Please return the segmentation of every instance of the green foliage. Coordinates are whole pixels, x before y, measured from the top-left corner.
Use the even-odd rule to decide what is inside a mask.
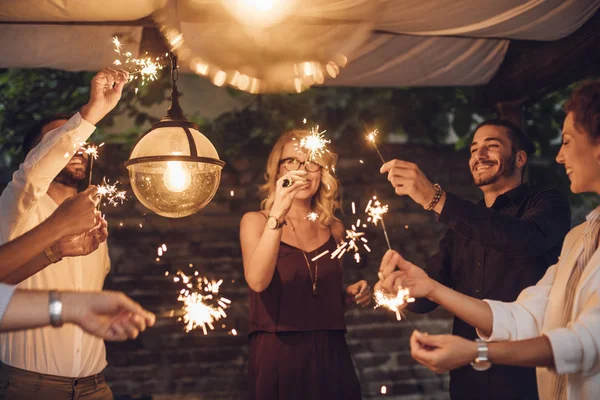
[[[89,100],[89,85],[94,73],[90,72],[72,72],[48,69],[0,69],[0,138],[0,169],[4,170],[13,168],[24,159],[21,146],[24,136],[35,127],[38,121],[59,113],[74,113]],[[113,125],[113,116],[121,114],[126,114],[140,124],[152,118],[138,109],[140,105],[148,106],[164,99],[165,88],[169,83],[163,79],[154,84],[142,87],[136,96],[134,90],[124,90],[123,99],[115,111],[105,118],[100,127]]]

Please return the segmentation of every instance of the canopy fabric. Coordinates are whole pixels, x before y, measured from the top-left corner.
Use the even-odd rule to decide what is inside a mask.
[[[573,33],[599,10],[600,0],[426,0],[296,0],[302,4],[293,11],[290,33],[295,24],[312,24],[317,32],[347,32],[368,26],[367,37],[360,39],[348,54],[348,63],[336,79],[325,79],[325,85],[338,86],[385,87],[479,85],[487,83],[496,73],[512,40],[554,41]],[[143,27],[130,22],[149,17],[167,4],[167,0],[2,0],[0,6],[0,36],[0,67],[53,68],[68,70],[98,70],[116,60],[111,40],[113,36],[119,35],[125,49],[137,55],[141,44]],[[218,32],[218,14],[225,12],[222,3],[230,0],[177,0],[182,30],[196,51],[228,51],[217,46],[207,46],[205,34]],[[189,65],[182,65],[183,72],[190,71]],[[88,26],[73,23],[96,23]]]

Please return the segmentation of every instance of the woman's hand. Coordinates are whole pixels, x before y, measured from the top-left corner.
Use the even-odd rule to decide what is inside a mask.
[[[283,220],[290,209],[293,201],[298,192],[308,187],[309,185],[305,178],[308,172],[301,170],[297,170],[295,171],[291,171],[280,177],[276,183],[275,198],[270,213],[273,216],[279,221]],[[292,183],[288,186],[284,187],[283,184],[286,179],[290,179]]]
[[[465,339],[454,335],[430,335],[415,330],[410,339],[411,354],[414,359],[431,370],[440,374],[457,368],[466,365],[475,360],[477,356],[477,345],[474,341]]]
[[[361,280],[346,287],[346,305],[354,303],[363,307],[367,306],[371,303],[372,299],[372,289],[366,280]]]
[[[416,298],[429,297],[435,289],[435,281],[430,278],[424,270],[406,260],[397,252],[393,250],[389,250],[383,257],[378,275],[381,279],[376,285],[376,289],[383,290],[393,295],[396,295],[399,287],[407,288],[411,296]]]

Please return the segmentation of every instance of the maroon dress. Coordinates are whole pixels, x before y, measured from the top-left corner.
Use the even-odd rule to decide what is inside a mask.
[[[318,283],[317,294],[313,296],[312,283],[307,265],[300,249],[281,242],[274,275],[268,288],[260,293],[249,290],[250,317],[249,400],[361,400],[361,389],[345,339],[344,300],[342,285],[341,266],[338,259],[332,260],[326,255],[318,259]],[[325,250],[334,251],[337,246],[332,236],[328,241],[307,255],[314,276],[315,262],[310,260]]]

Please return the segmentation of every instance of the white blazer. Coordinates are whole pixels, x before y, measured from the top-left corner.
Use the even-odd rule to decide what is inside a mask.
[[[571,273],[583,248],[583,238],[587,221],[571,230],[566,236],[558,263],[548,269],[545,275],[536,285],[523,290],[515,302],[507,303],[490,300],[485,300],[491,307],[493,314],[493,331],[489,338],[479,334],[481,338],[490,341],[512,341],[529,339],[545,335],[551,343],[556,369],[537,368],[538,389],[541,400],[553,400],[553,390],[557,374],[569,374],[568,379],[567,400],[583,399],[600,399],[600,248],[596,250],[585,269],[577,286],[573,306],[571,322],[565,327],[560,327],[563,316],[566,297],[567,283]]]

